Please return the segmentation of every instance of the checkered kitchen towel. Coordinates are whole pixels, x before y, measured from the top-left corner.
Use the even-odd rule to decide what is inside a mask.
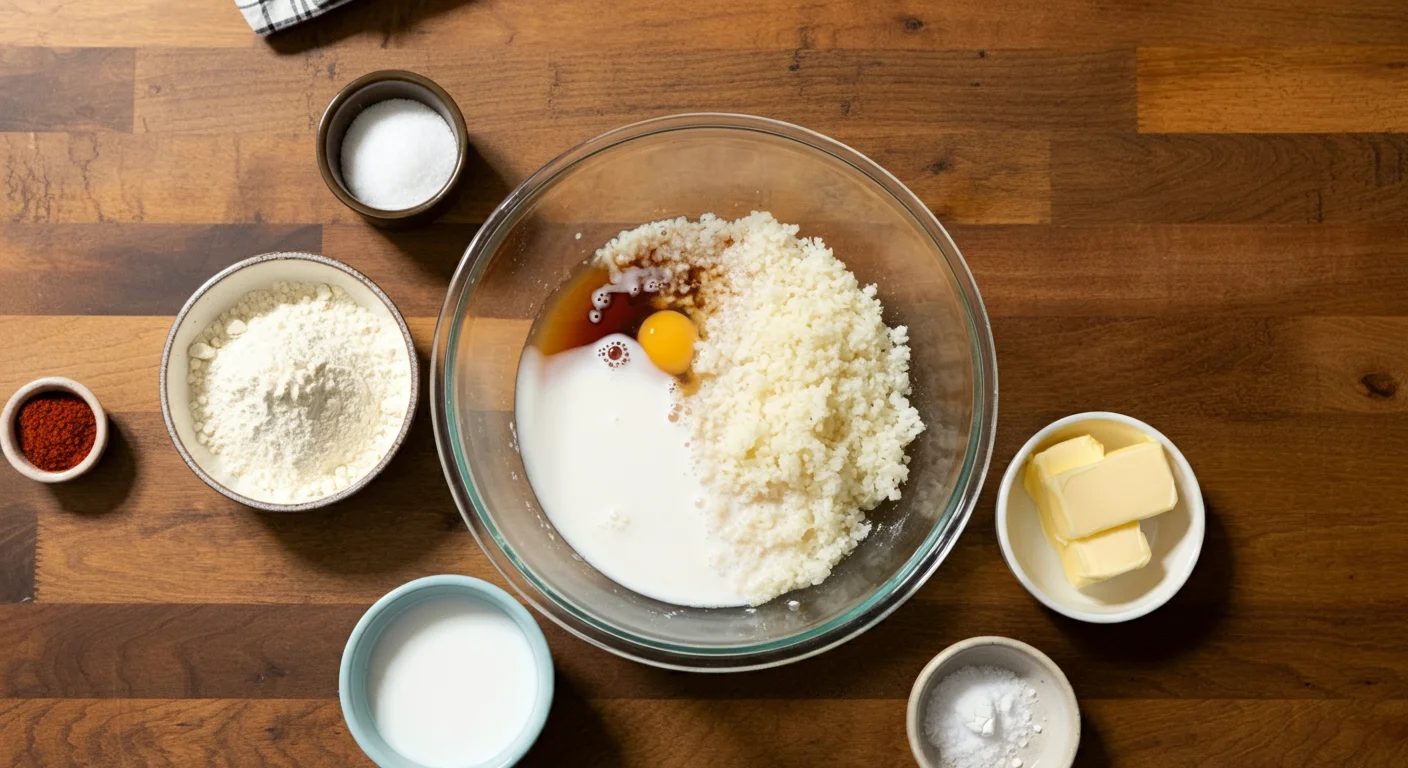
[[[246,20],[258,35],[266,35],[322,14],[345,3],[350,0],[235,0]]]

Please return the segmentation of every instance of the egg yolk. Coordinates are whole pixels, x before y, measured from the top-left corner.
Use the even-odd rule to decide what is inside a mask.
[[[694,353],[694,344],[697,339],[697,332],[691,320],[682,313],[672,310],[661,310],[650,315],[641,325],[638,335],[639,343],[654,364],[665,372],[675,375],[683,374],[688,370]]]

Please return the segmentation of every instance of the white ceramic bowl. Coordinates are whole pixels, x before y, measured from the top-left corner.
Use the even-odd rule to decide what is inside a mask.
[[[211,278],[192,295],[175,320],[164,349],[161,365],[161,405],[165,423],[177,450],[194,473],[215,490],[240,503],[268,511],[303,511],[332,504],[357,492],[384,469],[404,441],[412,423],[419,392],[419,367],[408,326],[390,299],[368,278],[340,262],[315,254],[285,252],[259,255],[232,265]],[[189,362],[186,352],[202,330],[251,290],[267,289],[278,281],[320,283],[342,288],[354,301],[398,326],[406,344],[411,386],[401,429],[382,460],[362,477],[336,493],[301,503],[283,504],[252,498],[239,491],[237,479],[224,470],[222,462],[195,439],[188,382]]]
[[[949,674],[965,666],[977,665],[1003,668],[1011,671],[1037,691],[1034,707],[1034,722],[1042,726],[1042,732],[1033,737],[1019,755],[1025,768],[1069,768],[1075,759],[1081,734],[1079,709],[1073,688],[1060,668],[1045,654],[1028,644],[1005,637],[986,636],[967,639],[950,646],[932,659],[921,672],[911,690],[907,711],[907,734],[912,751],[921,768],[938,768],[942,765],[940,750],[925,736],[924,729],[928,702],[932,689]]]
[[[1019,450],[1004,474],[997,499],[996,524],[1001,550],[1011,571],[1031,594],[1051,609],[1072,618],[1093,623],[1118,623],[1141,617],[1165,604],[1187,581],[1199,557],[1205,533],[1205,509],[1198,481],[1184,456],[1166,436],[1140,420],[1112,412],[1086,412],[1062,418],[1038,432]],[[1078,590],[1067,580],[1057,557],[1041,531],[1036,504],[1027,493],[1021,479],[1028,457],[1059,442],[1085,434],[1092,435],[1110,451],[1150,438],[1163,444],[1176,481],[1179,499],[1175,509],[1140,523],[1152,551],[1151,562],[1143,568]]]
[[[11,397],[0,414],[0,449],[13,467],[28,478],[44,483],[56,483],[68,481],[85,473],[94,466],[106,448],[109,433],[107,417],[97,398],[88,388],[74,380],[62,377],[46,377],[31,382],[18,389]],[[27,460],[19,448],[15,432],[19,408],[32,397],[39,394],[54,391],[67,392],[81,397],[93,411],[96,422],[95,441],[87,456],[79,463],[67,470],[56,472],[42,470]]]

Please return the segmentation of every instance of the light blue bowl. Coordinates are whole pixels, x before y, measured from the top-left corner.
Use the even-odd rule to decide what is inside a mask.
[[[539,736],[547,719],[554,692],[554,673],[550,652],[540,628],[526,609],[502,589],[478,579],[457,575],[437,575],[414,580],[391,591],[371,606],[352,631],[342,656],[339,680],[339,695],[344,718],[352,735],[364,753],[382,768],[427,768],[393,750],[384,740],[376,727],[367,693],[367,676],[373,651],[383,632],[408,608],[426,599],[448,596],[467,597],[498,609],[513,619],[526,637],[532,649],[538,672],[537,694],[532,714],[519,735],[503,752],[491,759],[465,768],[503,768],[514,765],[523,757]]]

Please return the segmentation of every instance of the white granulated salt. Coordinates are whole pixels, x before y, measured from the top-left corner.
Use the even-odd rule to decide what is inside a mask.
[[[1036,690],[1007,669],[989,666],[967,666],[952,672],[936,685],[927,700],[924,721],[925,736],[939,749],[942,765],[946,768],[1020,768],[1024,764],[1020,754],[1041,731],[1041,726],[1033,724],[1033,709],[1037,702]]]
[[[220,458],[238,491],[257,500],[278,503],[298,503],[327,496],[361,479],[389,450],[401,428],[410,403],[410,373],[406,345],[398,325],[359,305],[338,286],[279,282],[270,290],[251,291],[207,327],[190,347],[191,412],[198,441]]]
[[[452,175],[458,155],[455,135],[448,123],[439,113],[419,101],[407,99],[390,99],[368,106],[352,122],[344,136],[341,148],[341,172],[344,183],[355,198],[366,205],[383,210],[401,210],[415,206],[430,199],[444,187]]]

